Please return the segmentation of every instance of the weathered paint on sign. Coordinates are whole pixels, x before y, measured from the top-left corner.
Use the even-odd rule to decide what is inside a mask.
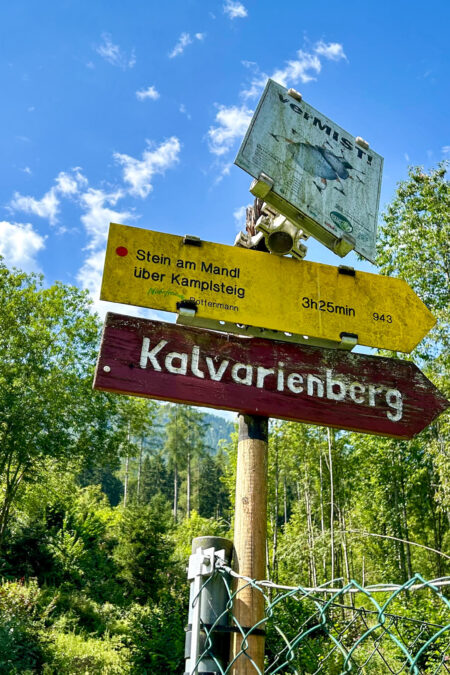
[[[342,332],[358,335],[358,344],[405,352],[411,351],[435,323],[435,319],[418,297],[403,280],[356,271],[355,276],[340,273],[339,268],[312,262],[299,261],[262,252],[205,242],[198,246],[185,245],[182,237],[111,223],[100,299],[175,312],[180,301],[190,301],[196,305],[198,317],[293,333],[340,342]]]
[[[309,347],[256,338],[247,338],[113,314],[107,314],[93,387],[103,390],[310,423],[401,438],[411,438],[425,427],[450,404],[413,363],[390,359]]]
[[[269,79],[234,163],[256,178],[263,172],[274,181],[273,192],[293,206],[312,222],[339,238],[344,233],[350,234],[356,241],[355,250],[369,260],[374,261],[375,255],[376,232],[383,158],[371,149],[365,149],[356,143],[355,138],[304,101],[299,101],[288,95],[286,88]],[[316,229],[309,232],[320,239]],[[304,226],[308,231],[308,222]]]

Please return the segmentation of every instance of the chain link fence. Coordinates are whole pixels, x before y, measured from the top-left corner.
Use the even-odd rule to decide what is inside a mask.
[[[450,674],[450,603],[445,594],[450,584],[450,577],[427,581],[418,574],[402,585],[383,585],[363,587],[354,581],[344,585],[340,579],[315,588],[281,586],[268,581],[258,581],[242,577],[232,570],[223,557],[214,553],[209,564],[198,570],[196,590],[191,582],[190,619],[197,613],[198,632],[191,623],[186,646],[186,673],[232,674],[263,673],[267,674],[284,673],[339,675],[343,673],[392,674],[408,673],[419,674]],[[241,626],[234,612],[241,593],[249,590],[264,597],[265,615],[253,626]],[[257,638],[264,641],[264,671],[253,659],[249,644]],[[191,641],[195,634],[196,644]]]

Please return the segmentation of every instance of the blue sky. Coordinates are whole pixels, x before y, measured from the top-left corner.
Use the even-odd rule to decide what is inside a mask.
[[[101,314],[108,305],[97,300],[109,221],[182,235],[187,233],[230,245],[241,227],[244,208],[253,201],[248,189],[252,179],[232,163],[268,75],[301,92],[305,100],[352,134],[364,137],[385,160],[380,207],[386,206],[410,164],[430,167],[450,155],[448,34],[450,3],[442,1],[317,2],[250,0],[196,0],[145,1],[15,0],[0,7],[1,41],[0,171],[1,175],[0,251],[9,265],[44,273],[47,285],[56,280],[88,288]],[[351,255],[341,260],[310,238],[307,259],[332,264],[351,264],[360,269],[375,269]]]

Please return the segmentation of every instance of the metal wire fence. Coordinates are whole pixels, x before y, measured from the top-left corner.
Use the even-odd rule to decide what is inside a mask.
[[[235,573],[223,560],[216,557],[213,572],[201,577],[201,583],[191,595],[191,608],[197,607],[199,619],[198,654],[186,662],[186,673],[232,674],[251,673],[285,673],[339,675],[345,673],[367,673],[371,675],[390,673],[437,674],[450,673],[450,602],[444,595],[450,584],[450,577],[427,581],[418,574],[402,585],[384,585],[363,587],[354,581],[343,585],[339,579],[316,588],[292,587],[245,578]],[[240,595],[250,590],[264,598],[264,616],[252,626],[241,626],[235,610]],[[257,638],[265,640],[263,668],[253,660],[250,643]],[[235,648],[230,650],[230,635]]]

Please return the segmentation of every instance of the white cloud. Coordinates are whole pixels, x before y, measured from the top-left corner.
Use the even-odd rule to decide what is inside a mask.
[[[79,192],[80,188],[87,186],[87,180],[81,173],[79,167],[72,169],[72,173],[64,172],[60,172],[55,180],[56,184],[47,191],[41,199],[37,199],[31,196],[25,196],[15,192],[9,206],[12,211],[20,211],[48,219],[51,225],[55,225],[58,220],[59,207],[60,203],[60,196],[67,197],[73,197]]]
[[[106,248],[101,249],[91,253],[85,260],[77,275],[77,279],[83,289],[88,290],[94,302],[99,300],[101,283],[105,257]]]
[[[138,100],[142,101],[147,99],[156,100],[160,97],[160,95],[153,85],[151,85],[146,89],[142,89],[136,92],[136,96]]]
[[[347,59],[341,44],[337,43],[326,43],[319,41],[311,51],[298,50],[296,54],[296,58],[286,62],[284,67],[278,68],[270,74],[259,71],[253,62],[244,62],[244,66],[252,68],[256,73],[247,88],[240,93],[245,99],[257,97],[261,92],[269,77],[284,86],[290,87],[300,83],[306,83],[316,80],[322,68],[322,62],[320,57],[330,60],[337,61],[343,59]]]
[[[253,205],[248,203],[246,206],[242,206],[236,209],[233,213],[233,217],[235,221],[236,229],[239,230],[245,230],[246,222],[246,213],[247,209]]]
[[[122,191],[107,193],[99,189],[90,188],[80,196],[80,203],[84,213],[81,219],[89,238],[87,250],[95,250],[105,244],[110,222],[123,223],[134,219],[133,214],[127,211],[119,211],[114,208],[119,200],[124,196]]]
[[[449,154],[450,152],[450,145],[447,145],[442,147],[442,153],[445,154]]]
[[[107,33],[102,33],[102,43],[96,48],[96,52],[105,60],[112,65],[123,69],[124,70],[133,67],[136,62],[134,49],[128,57],[120,48],[120,47],[112,42],[111,35]]]
[[[338,43],[324,43],[323,41],[319,41],[315,46],[314,51],[318,54],[326,58],[334,61],[338,61],[342,59],[347,60],[347,58],[344,52],[342,44]]]
[[[59,200],[57,194],[56,188],[52,187],[40,200],[30,196],[24,196],[17,192],[15,192],[9,206],[13,210],[23,211],[23,212],[36,215],[43,218],[47,218],[52,226],[57,223],[57,215],[59,211]]]
[[[271,75],[264,73],[257,74],[252,80],[249,87],[241,92],[245,99],[257,97],[262,91],[269,77],[284,86],[292,86],[299,82],[306,83],[316,79],[315,75],[319,74],[321,70],[321,61],[317,55],[299,50],[297,53],[297,58],[286,62],[285,67],[276,69]]]
[[[193,39],[189,33],[184,32],[180,36],[177,43],[169,54],[169,58],[173,58],[183,53],[187,46],[193,43]],[[200,41],[204,40],[205,34],[199,32],[194,34],[194,38]]]
[[[218,165],[216,176],[213,182],[213,185],[216,186],[227,176],[230,174],[231,168],[234,165],[230,162],[221,165],[218,163],[217,167]]]
[[[182,33],[178,41],[173,49],[169,54],[169,58],[173,58],[177,56],[182,53],[187,46],[193,42],[189,34],[190,33]]]
[[[139,314],[139,309],[132,306],[115,303],[106,302],[100,300],[100,292],[104,265],[106,248],[91,252],[85,260],[77,275],[77,280],[82,288],[88,291],[91,297],[93,304],[93,308],[103,319],[107,311],[111,311],[134,316]]]
[[[87,234],[88,242],[85,248],[88,252],[87,256],[77,275],[77,279],[81,287],[88,290],[94,303],[94,308],[102,316],[108,311],[126,311],[126,307],[121,310],[119,305],[112,306],[99,300],[100,290],[105,254],[105,248],[110,222],[126,224],[135,220],[134,214],[126,210],[120,210],[116,208],[120,199],[124,197],[124,192],[120,190],[106,192],[100,189],[89,188],[79,196],[79,203],[84,213],[80,218]]]
[[[0,254],[5,259],[5,263],[10,267],[17,267],[26,272],[36,271],[40,271],[36,258],[39,251],[45,247],[45,239],[33,229],[32,224],[12,223],[3,220],[0,224]]]
[[[321,63],[319,58],[315,55],[300,50],[296,53],[298,58],[287,62],[285,67],[277,70],[273,73],[272,78],[284,86],[288,84],[294,84],[298,82],[306,83],[316,79],[314,75],[319,74],[321,70]]]
[[[191,115],[188,112],[185,105],[184,104],[180,104],[179,108],[179,112],[185,115],[189,120],[191,119]]]
[[[60,172],[55,180],[57,186],[56,188],[59,193],[65,196],[75,195],[79,190],[81,188],[86,187],[88,182],[86,178],[82,175],[79,167],[72,169],[72,175],[66,172]]]
[[[211,127],[208,131],[209,148],[211,152],[219,156],[228,152],[236,139],[242,137],[245,133],[252,117],[253,111],[248,108],[244,105],[240,107],[236,106],[230,106],[228,107],[221,105],[215,119],[219,126]]]
[[[245,18],[248,13],[246,8],[241,2],[232,0],[226,0],[225,5],[224,3],[223,9],[224,13],[231,19],[240,18]]]
[[[181,145],[179,139],[175,137],[171,137],[154,150],[150,147],[143,152],[141,161],[128,155],[120,153],[114,153],[114,158],[116,162],[123,166],[123,179],[131,186],[129,190],[132,195],[145,198],[152,189],[152,179],[155,174],[160,174],[164,173],[166,169],[170,168],[178,162]]]

